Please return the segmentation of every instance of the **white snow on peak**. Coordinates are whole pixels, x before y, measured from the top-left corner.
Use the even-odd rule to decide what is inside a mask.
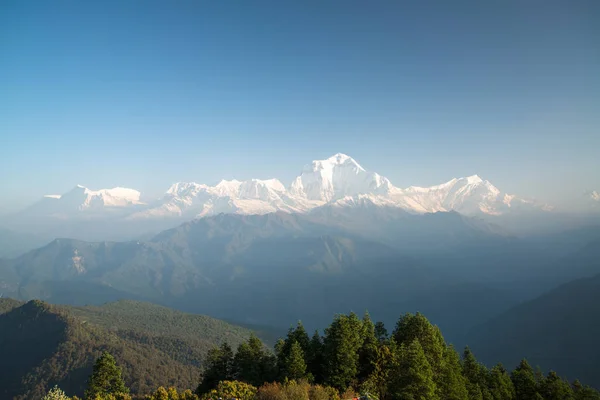
[[[596,191],[592,191],[590,194],[590,196],[593,201],[597,201],[600,202],[600,192]]]
[[[330,202],[348,196],[360,194],[383,194],[389,192],[392,186],[389,180],[373,172],[368,172],[353,159],[346,155],[339,153],[325,160],[316,160],[305,166],[301,174],[291,183],[290,190],[291,195],[314,201]]]
[[[127,213],[125,218],[134,219],[181,217],[188,218],[203,217],[220,213],[261,214],[279,211],[288,212],[306,212],[325,205],[336,209],[354,207],[368,208],[377,207],[397,207],[412,213],[422,213],[454,210],[468,215],[477,214],[500,214],[519,209],[545,209],[538,204],[502,192],[488,181],[476,175],[452,179],[444,183],[428,187],[412,186],[404,189],[393,186],[387,178],[364,168],[349,155],[338,153],[326,159],[313,161],[304,167],[288,188],[277,179],[222,180],[213,186],[191,182],[178,182],[171,185],[162,197],[148,204],[140,202],[140,191],[119,187],[94,191],[80,185],[63,195],[48,195],[54,201],[47,201],[43,208],[47,214],[66,214],[85,211],[101,212],[105,210],[118,208]],[[592,191],[592,198],[600,202],[600,194]]]
[[[61,195],[48,194],[50,195],[46,195],[42,196],[45,198],[54,199],[60,199],[61,197]]]

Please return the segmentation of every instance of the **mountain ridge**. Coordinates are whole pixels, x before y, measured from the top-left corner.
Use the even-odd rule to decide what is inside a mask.
[[[387,178],[364,168],[350,156],[338,153],[324,160],[315,160],[303,167],[300,174],[287,187],[277,179],[222,180],[214,186],[192,182],[176,182],[169,187],[163,197],[145,203],[140,200],[141,193],[133,189],[120,188],[92,190],[79,185],[64,195],[48,195],[18,214],[22,216],[73,218],[87,217],[96,213],[106,211],[112,215],[129,220],[138,220],[183,217],[190,219],[223,213],[254,214],[264,214],[278,211],[305,213],[321,206],[337,202],[345,198],[369,196],[372,200],[418,214],[441,211],[457,211],[469,215],[500,215],[512,212],[516,209],[549,210],[549,206],[504,193],[488,181],[476,175],[460,178],[454,178],[447,182],[429,187],[412,186],[405,189],[394,186]]]

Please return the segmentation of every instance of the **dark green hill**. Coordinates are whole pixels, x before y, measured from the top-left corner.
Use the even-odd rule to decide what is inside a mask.
[[[590,278],[581,279],[563,285],[535,299],[515,307],[498,317],[472,331],[467,339],[481,360],[487,363],[501,361],[506,365],[515,365],[521,357],[526,357],[532,365],[538,365],[545,369],[549,367],[570,378],[576,377],[596,387],[600,387],[600,348],[597,343],[600,336],[600,274]]]
[[[94,360],[105,350],[113,354],[123,368],[127,383],[134,393],[146,393],[159,386],[194,387],[198,382],[204,357],[209,349],[225,341],[235,346],[248,338],[251,331],[209,317],[186,314],[150,304],[127,301],[110,304],[100,307],[80,307],[54,306],[36,300],[24,303],[9,299],[0,299],[0,399],[34,399],[39,398],[52,386],[57,384],[69,394],[82,394]]]

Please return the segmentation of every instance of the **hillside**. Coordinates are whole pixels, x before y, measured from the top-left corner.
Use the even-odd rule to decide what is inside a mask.
[[[80,307],[54,306],[38,301],[23,303],[10,299],[0,299],[0,360],[0,398],[36,399],[56,383],[71,394],[82,394],[94,360],[104,349],[113,354],[123,368],[127,383],[134,393],[147,392],[159,386],[192,387],[197,384],[201,371],[202,364],[208,350],[226,341],[235,347],[250,336],[249,330],[207,317],[187,314],[152,305],[130,301],[114,303],[99,307]],[[13,362],[18,358],[20,363]]]
[[[600,335],[600,303],[597,298],[600,291],[600,274],[593,277],[577,280],[563,285],[535,299],[517,306],[470,332],[467,340],[481,359],[487,363],[501,361],[507,365],[513,365],[522,357],[527,357],[532,365],[540,365],[543,369],[551,368],[571,378],[575,376],[596,387],[600,387],[600,350],[596,344]]]

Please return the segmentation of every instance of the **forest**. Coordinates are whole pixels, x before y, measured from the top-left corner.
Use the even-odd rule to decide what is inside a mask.
[[[351,313],[337,315],[323,333],[316,331],[310,337],[301,322],[289,329],[286,337],[277,341],[274,352],[269,349],[254,335],[239,345],[235,351],[226,342],[208,352],[204,371],[196,388],[182,389],[159,387],[152,393],[129,394],[119,367],[111,354],[105,352],[97,359],[85,391],[84,400],[119,400],[136,399],[159,400],[212,400],[221,399],[260,400],[343,400],[355,398],[413,400],[585,400],[600,399],[600,392],[575,380],[570,382],[551,371],[544,374],[540,368],[533,368],[524,358],[511,372],[499,363],[490,369],[478,362],[467,346],[460,355],[451,345],[447,344],[439,328],[428,321],[424,315],[407,313],[400,317],[390,334],[384,324],[372,321],[367,312],[362,319]],[[54,387],[45,395],[44,400],[65,400],[70,398],[58,387]]]

